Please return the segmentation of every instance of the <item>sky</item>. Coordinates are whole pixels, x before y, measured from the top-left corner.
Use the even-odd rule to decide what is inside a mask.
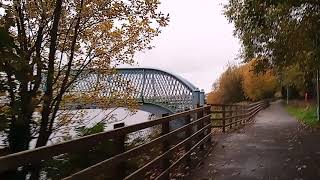
[[[153,49],[137,53],[136,58],[139,67],[150,67],[157,68],[168,71],[181,76],[188,80],[200,89],[204,89],[206,93],[210,91],[213,83],[225,69],[228,62],[234,62],[239,53],[240,44],[238,39],[233,36],[233,27],[223,15],[223,4],[227,4],[227,0],[161,0],[160,10],[165,13],[170,13],[170,21],[168,26],[162,29],[162,33],[151,42],[156,47]]]
[[[200,89],[204,89],[206,93],[210,91],[213,84],[226,67],[228,62],[234,62],[239,53],[240,45],[239,40],[233,36],[233,27],[223,15],[223,4],[227,4],[228,0],[160,0],[161,4],[159,8],[164,14],[170,13],[170,21],[168,26],[163,28],[161,34],[153,40],[152,44],[156,48],[142,52],[138,52],[135,59],[139,67],[150,67],[165,70],[181,76],[188,80]]]

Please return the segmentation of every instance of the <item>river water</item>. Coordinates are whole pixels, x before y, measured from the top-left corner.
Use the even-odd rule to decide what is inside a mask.
[[[119,108],[115,109],[106,110],[96,109],[86,109],[79,111],[71,111],[71,114],[84,114],[78,117],[73,118],[73,123],[69,124],[68,126],[62,127],[57,131],[52,134],[50,140],[47,145],[54,144],[58,142],[64,141],[66,136],[68,136],[72,138],[76,138],[76,128],[81,126],[90,127],[94,125],[99,122],[104,121],[105,124],[104,131],[108,131],[113,129],[115,124],[119,123],[123,123],[127,126],[148,121],[154,119],[158,117],[151,113],[139,110],[134,112],[132,112],[124,108]],[[31,148],[35,145],[35,141],[30,144]]]
[[[70,111],[70,114],[85,114],[77,118],[73,118],[72,123],[67,126],[62,126],[51,135],[50,140],[47,145],[49,145],[64,141],[66,140],[66,137],[76,138],[76,128],[80,126],[91,127],[95,124],[99,122],[104,120],[105,124],[104,131],[108,131],[113,129],[114,124],[119,123],[124,123],[126,126],[144,122],[157,118],[158,117],[148,112],[143,111],[139,110],[135,112],[130,112],[129,110],[122,108],[117,108],[116,110],[112,109],[113,110],[89,109],[85,109],[80,111]],[[5,143],[5,134],[0,134],[0,149],[6,146],[2,143]],[[36,143],[36,138],[30,142],[30,148],[34,148]]]

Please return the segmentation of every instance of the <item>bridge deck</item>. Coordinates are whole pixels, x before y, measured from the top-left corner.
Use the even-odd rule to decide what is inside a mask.
[[[200,168],[198,168],[190,179],[194,180],[198,179],[233,180],[270,179],[319,179],[320,175],[320,143],[316,142],[320,137],[320,133],[311,133],[302,128],[296,120],[287,114],[281,104],[277,103],[271,105],[268,109],[262,111],[255,116],[256,123],[230,134],[222,135],[215,149]]]

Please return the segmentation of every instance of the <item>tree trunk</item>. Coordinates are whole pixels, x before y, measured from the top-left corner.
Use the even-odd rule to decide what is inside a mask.
[[[60,18],[62,7],[62,0],[56,0],[55,5],[55,9],[53,15],[54,20],[53,18],[52,28],[50,31],[50,45],[49,50],[48,67],[46,83],[46,90],[44,96],[43,109],[41,113],[41,119],[39,135],[36,145],[36,147],[46,146],[48,140],[51,133],[48,128],[50,116],[52,112],[51,105],[53,97],[53,90],[54,70],[55,72],[54,66],[56,51],[57,42],[58,30]],[[39,175],[41,168],[40,164],[36,164],[32,167],[32,171],[30,179],[34,180],[39,178]]]
[[[33,109],[31,105],[31,98],[27,96],[28,92],[24,92],[21,94],[24,94],[22,99],[21,100],[21,107],[16,109],[18,110],[14,113],[18,115],[17,119],[10,124],[9,135],[9,149],[10,153],[14,153],[26,150],[30,149],[29,148],[29,144],[31,140],[30,125],[30,123],[32,119]],[[15,170],[9,171],[4,174],[3,177],[7,177],[4,179],[24,180],[26,177],[27,171],[25,166],[21,171]]]
[[[319,110],[320,106],[319,108],[320,104],[320,100],[319,87],[319,69],[317,70],[316,81],[316,85],[317,99],[317,120],[320,121],[320,108]]]

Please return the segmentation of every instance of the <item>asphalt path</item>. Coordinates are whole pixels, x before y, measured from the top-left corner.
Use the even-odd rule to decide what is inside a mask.
[[[191,176],[187,179],[196,180],[203,180],[207,179],[218,180],[320,180],[320,131],[311,132],[305,128],[294,118],[289,115],[285,110],[283,106],[279,101],[271,104],[268,108],[258,113],[255,117],[252,123],[237,131],[217,137],[218,143],[214,149],[199,168],[195,169]]]

